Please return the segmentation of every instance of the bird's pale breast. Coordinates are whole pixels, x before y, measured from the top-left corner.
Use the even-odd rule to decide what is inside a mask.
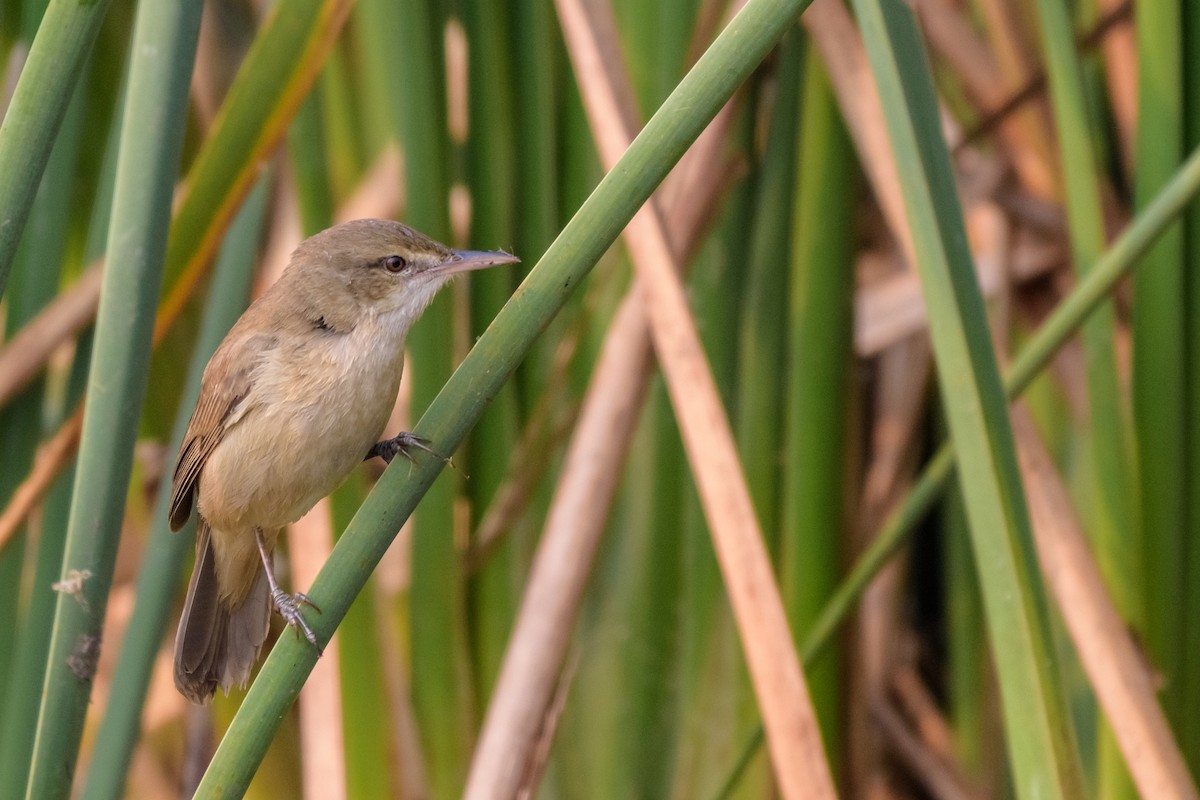
[[[363,324],[346,334],[318,332],[302,348],[284,347],[272,352],[255,371],[244,417],[227,432],[206,463],[200,481],[199,510],[214,528],[229,531],[260,528],[268,532],[302,517],[317,501],[331,492],[364,457],[383,432],[395,400],[402,363],[402,342],[393,342],[373,325]]]

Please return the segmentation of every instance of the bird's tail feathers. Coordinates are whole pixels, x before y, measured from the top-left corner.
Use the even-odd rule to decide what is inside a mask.
[[[270,601],[265,572],[259,566],[253,587],[238,607],[230,609],[222,598],[217,579],[215,547],[207,523],[197,515],[195,562],[176,639],[174,657],[174,680],[179,691],[195,703],[208,703],[219,685],[226,693],[233,686],[245,687],[269,629]]]

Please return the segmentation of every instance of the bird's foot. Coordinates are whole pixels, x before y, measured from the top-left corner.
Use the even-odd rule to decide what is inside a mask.
[[[366,459],[378,456],[386,463],[390,464],[396,455],[402,455],[415,465],[415,451],[422,450],[452,466],[451,460],[431,449],[429,440],[407,432],[402,432],[393,438],[377,442],[367,454]]]
[[[319,655],[323,654],[323,649],[318,642],[314,633],[304,618],[300,608],[306,605],[321,613],[320,609],[305,593],[301,592],[290,595],[278,588],[274,588],[271,595],[275,608],[283,618],[296,632],[297,638],[302,630],[305,637],[316,649]]]

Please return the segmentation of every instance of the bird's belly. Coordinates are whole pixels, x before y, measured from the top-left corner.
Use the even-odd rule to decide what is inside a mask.
[[[332,380],[301,382],[307,392],[287,399],[266,380],[261,385],[263,396],[249,414],[226,433],[207,461],[200,479],[199,511],[213,527],[230,531],[257,528],[268,530],[281,527],[303,516],[316,502],[333,491],[365,456],[382,433],[394,402],[399,369],[397,364],[392,375],[381,369],[358,375],[359,370],[347,369]],[[306,377],[293,375],[288,380],[295,381]]]
[[[294,521],[308,511],[317,501],[331,492],[364,457],[386,424],[386,418],[366,424],[360,419],[342,419],[342,425],[332,426],[334,418],[308,425],[304,415],[269,414],[229,432],[211,455],[202,475],[199,495],[200,511],[212,526],[228,530],[252,528],[273,529]]]

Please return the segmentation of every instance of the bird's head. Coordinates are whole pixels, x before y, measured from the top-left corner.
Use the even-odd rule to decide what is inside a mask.
[[[349,330],[365,315],[376,315],[388,323],[400,325],[406,330],[430,302],[438,290],[457,274],[492,266],[520,262],[515,256],[499,251],[476,251],[454,250],[401,223],[388,220],[362,219],[336,225],[307,239],[297,247],[280,281],[288,291],[296,294],[309,315],[320,319],[333,330]]]

